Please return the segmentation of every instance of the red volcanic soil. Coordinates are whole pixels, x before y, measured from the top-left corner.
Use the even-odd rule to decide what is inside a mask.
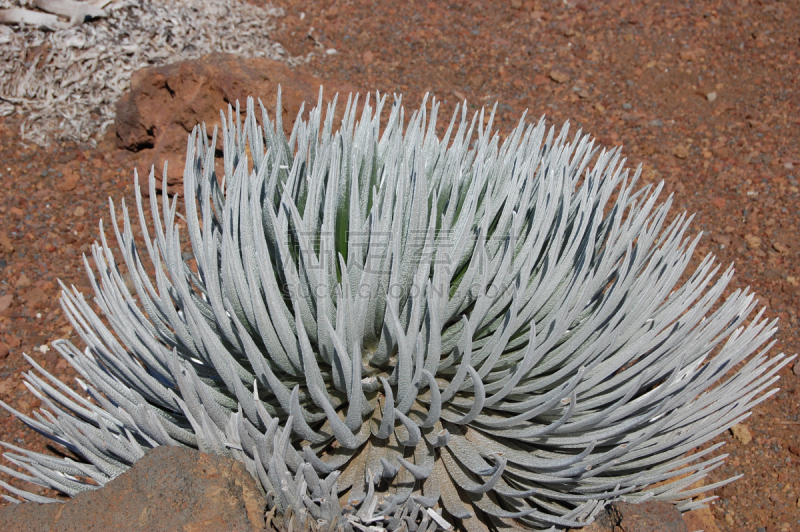
[[[544,116],[558,128],[569,119],[571,129],[592,133],[605,146],[622,145],[631,167],[641,164],[643,183],[665,181],[666,193],[674,194],[673,213],[697,213],[692,227],[704,233],[696,255],[715,254],[724,266],[734,261],[737,272],[728,291],[751,285],[769,317],[780,318],[773,354],[799,352],[798,305],[800,298],[800,108],[800,1],[747,2],[520,1],[389,2],[298,0],[275,0],[287,12],[272,37],[296,56],[314,52],[313,60],[298,69],[336,84],[403,95],[404,104],[414,109],[428,91],[443,101],[443,122],[458,102],[466,99],[471,109],[498,104],[496,125],[507,133],[527,108],[531,120]],[[97,148],[63,142],[45,149],[22,144],[14,120],[0,120],[0,400],[26,413],[41,404],[24,387],[18,373],[29,369],[23,352],[68,383],[75,375],[47,344],[53,339],[76,337],[59,308],[57,278],[91,293],[81,256],[99,236],[97,219],[108,218],[107,197],[132,199],[132,157],[102,138]],[[780,392],[756,408],[745,424],[753,440],[727,433],[718,437],[731,457],[707,479],[709,483],[743,473],[745,478],[716,491],[719,498],[711,508],[721,531],[800,531],[800,364],[780,371]],[[43,451],[44,441],[3,410],[0,414],[0,440]]]

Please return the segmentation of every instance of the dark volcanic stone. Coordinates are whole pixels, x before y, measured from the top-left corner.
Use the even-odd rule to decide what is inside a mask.
[[[20,503],[0,509],[0,521],[2,530],[22,532],[73,532],[122,530],[136,532],[179,531],[204,532],[265,530],[266,497],[242,464],[233,460],[184,448],[170,447],[159,447],[150,451],[131,469],[98,490],[82,493],[63,504]]]

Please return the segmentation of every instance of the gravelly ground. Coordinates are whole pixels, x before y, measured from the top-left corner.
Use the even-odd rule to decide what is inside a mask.
[[[498,105],[500,130],[509,130],[526,107],[534,117],[544,114],[557,125],[569,119],[573,127],[591,132],[607,145],[623,144],[631,165],[642,163],[645,182],[666,180],[666,190],[675,194],[675,209],[698,213],[693,227],[705,232],[698,254],[715,253],[722,264],[737,263],[733,287],[753,286],[769,315],[781,319],[775,352],[797,353],[800,341],[797,330],[800,279],[799,244],[800,113],[797,98],[800,60],[800,2],[675,2],[652,4],[625,2],[419,2],[337,2],[278,0],[287,13],[272,36],[294,57],[314,52],[316,60],[303,68],[325,79],[347,82],[359,88],[403,93],[405,101],[414,107],[426,91],[433,91],[447,107],[464,98],[476,105]],[[36,350],[52,338],[72,334],[57,308],[56,277],[89,290],[79,257],[97,236],[96,219],[108,216],[104,197],[131,197],[130,159],[102,141],[95,150],[85,144],[61,143],[44,150],[20,144],[17,122],[0,122],[0,217],[0,306],[11,295],[11,306],[0,312],[0,398],[27,412],[39,403],[23,390],[15,375],[26,368],[23,351],[51,369],[65,370],[54,353]],[[721,531],[800,531],[800,416],[800,378],[788,368],[781,372],[781,392],[759,407],[745,424],[753,439],[725,434],[727,463],[713,473],[710,482],[743,472],[745,478],[718,491],[720,499],[712,508]],[[0,440],[41,446],[34,434],[4,412],[0,414]]]

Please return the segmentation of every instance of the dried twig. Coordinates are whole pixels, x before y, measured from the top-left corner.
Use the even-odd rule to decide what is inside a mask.
[[[71,0],[33,0],[34,5],[44,11],[65,17],[69,19],[72,26],[81,23],[88,18],[101,18],[109,16],[104,10],[90,3]]]
[[[51,30],[68,27],[65,23],[61,22],[57,16],[51,14],[34,11],[22,8],[11,8],[7,9],[0,9],[0,23],[7,24],[25,24],[33,26],[37,28],[45,28]]]

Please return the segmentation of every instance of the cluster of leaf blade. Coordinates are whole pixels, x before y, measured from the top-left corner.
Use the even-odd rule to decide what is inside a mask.
[[[180,444],[241,459],[270,495],[277,513],[348,531],[405,522],[409,529],[447,527],[444,516],[468,530],[510,525],[535,530],[581,525],[610,500],[674,500],[685,510],[704,504],[692,497],[716,486],[688,489],[725,457],[708,457],[720,444],[689,456],[684,455],[747,416],[750,408],[767,397],[786,358],[765,356],[776,327],[758,314],[747,322],[757,302],[747,290],[735,292],[715,307],[734,272],[719,273],[710,256],[678,287],[697,241],[684,237],[691,218],[682,215],[667,224],[669,203],[656,203],[661,187],[637,189],[617,150],[598,150],[588,137],[526,124],[524,119],[502,143],[482,111],[467,121],[466,106],[456,111],[442,139],[435,133],[438,104],[424,105],[407,120],[397,99],[383,131],[379,120],[386,97],[364,102],[359,121],[357,99],[348,101],[340,129],[333,131],[335,99],[322,120],[322,98],[305,123],[299,116],[288,140],[283,133],[279,100],[274,123],[262,105],[260,126],[250,98],[244,122],[231,108],[223,121],[224,178],[214,171],[217,136],[197,127],[190,137],[184,176],[186,217],[177,215],[177,198],[158,200],[151,171],[149,226],[137,182],[137,212],[155,279],[148,275],[124,204],[122,228],[111,204],[113,226],[134,290],[127,287],[105,238],[92,248],[97,275],[86,260],[101,315],[74,289],[64,287],[62,306],[87,347],[83,352],[64,339],[53,344],[86,380],[78,382],[93,400],[75,392],[33,362],[26,383],[46,406],[32,418],[3,405],[28,424],[84,460],[62,460],[13,447],[6,457],[31,475],[2,468],[12,475],[72,495],[104,484],[131,466],[149,447]],[[178,218],[184,219],[196,268],[182,255]],[[26,500],[52,500],[1,484]],[[759,351],[730,377],[725,374]]]

